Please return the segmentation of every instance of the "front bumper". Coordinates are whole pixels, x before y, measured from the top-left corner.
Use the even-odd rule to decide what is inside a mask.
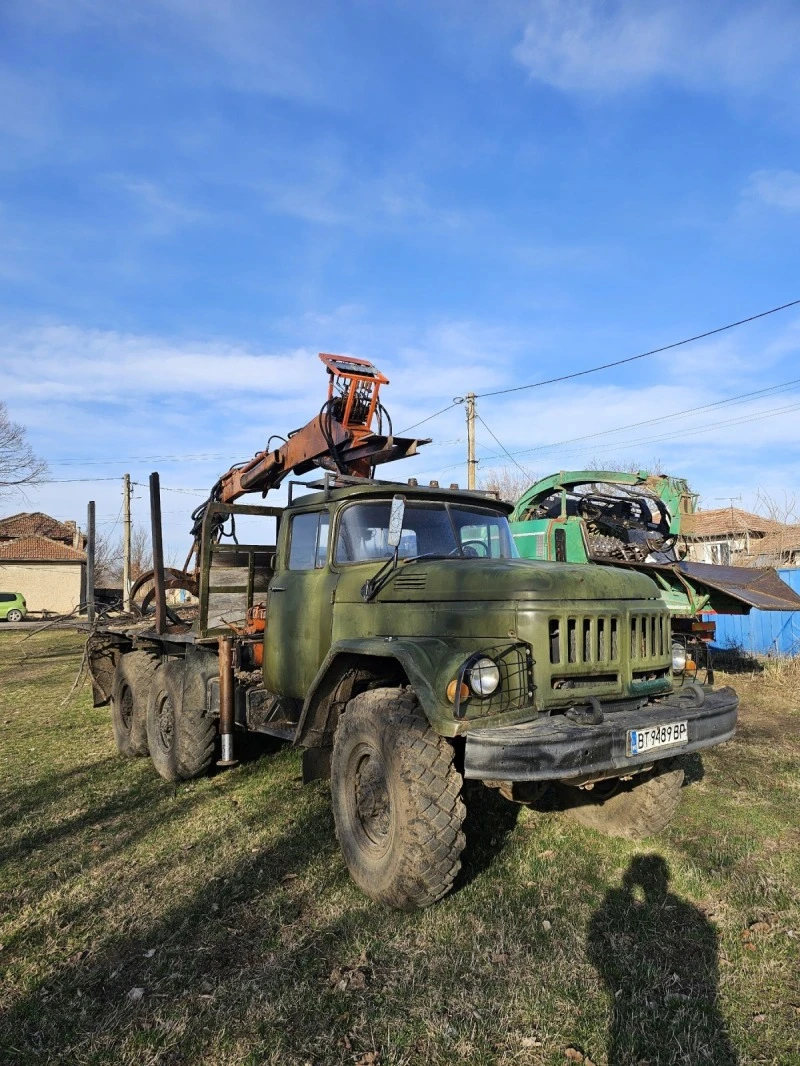
[[[658,761],[716,745],[729,740],[735,732],[739,699],[735,691],[728,687],[706,693],[704,703],[699,708],[678,694],[651,703],[635,711],[608,712],[598,725],[576,724],[562,715],[542,718],[514,726],[470,730],[466,734],[464,777],[473,779],[519,781],[540,781],[568,779],[618,770],[634,770]],[[688,742],[683,745],[656,749],[639,756],[626,756],[627,730],[684,721],[688,723]]]

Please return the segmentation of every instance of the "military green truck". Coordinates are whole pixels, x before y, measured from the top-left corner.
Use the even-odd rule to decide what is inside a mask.
[[[125,756],[147,755],[166,780],[187,779],[236,762],[236,744],[249,732],[277,737],[303,749],[303,780],[329,779],[335,827],[346,865],[359,888],[381,904],[406,910],[431,904],[451,890],[465,847],[463,781],[479,780],[515,802],[533,804],[548,785],[557,787],[563,805],[579,822],[602,832],[636,838],[656,833],[670,821],[677,807],[684,774],[679,757],[726,741],[734,734],[738,700],[734,690],[673,685],[669,614],[654,582],[641,573],[520,559],[507,521],[511,506],[479,493],[330,473],[298,492],[292,483],[286,508],[235,504],[225,500],[246,489],[239,466],[235,484],[223,482],[196,516],[198,616],[191,624],[169,609],[163,593],[177,578],[161,565],[158,481],[152,477],[155,615],[100,628],[90,637],[89,658],[97,703],[110,702],[116,743]],[[249,543],[235,543],[222,535],[241,516],[264,525],[264,533]],[[381,455],[403,445],[392,439],[357,444]],[[345,467],[345,445],[338,444],[338,463]],[[307,469],[308,458],[291,466],[296,473]]]

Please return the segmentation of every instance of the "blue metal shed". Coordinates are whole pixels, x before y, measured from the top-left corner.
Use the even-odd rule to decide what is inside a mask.
[[[738,645],[751,654],[789,656],[800,655],[800,611],[776,612],[753,609],[749,615],[711,615],[706,617],[716,622],[716,636],[715,645],[719,647]],[[777,571],[779,575],[791,588],[800,594],[800,568],[786,568]]]

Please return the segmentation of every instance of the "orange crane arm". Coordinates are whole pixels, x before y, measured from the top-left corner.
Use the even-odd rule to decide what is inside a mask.
[[[379,388],[389,380],[367,360],[322,353],[320,357],[329,374],[328,397],[319,415],[301,429],[294,431],[278,449],[261,451],[245,464],[233,468],[220,478],[218,499],[225,503],[231,503],[246,493],[259,492],[263,494],[276,487],[291,473],[302,475],[317,466],[351,476],[369,478],[377,465],[416,454],[417,446],[428,441],[393,437],[389,418],[379,401]],[[389,435],[382,433],[384,418],[389,422]],[[372,425],[377,419],[379,432],[373,432]]]

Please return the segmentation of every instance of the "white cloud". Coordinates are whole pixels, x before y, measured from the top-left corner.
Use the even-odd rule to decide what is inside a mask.
[[[750,176],[745,186],[744,195],[746,199],[758,201],[768,206],[791,212],[800,211],[800,172],[787,169],[779,169],[773,170],[763,169],[755,172]]]
[[[84,330],[69,326],[50,326],[14,334],[6,331],[0,345],[0,392],[10,400],[34,397],[41,401],[88,400],[137,402],[143,396],[215,396],[245,391],[281,395],[302,393],[316,356],[303,348],[276,354],[253,352],[231,343],[173,343],[162,338],[108,331]]]
[[[300,339],[300,346],[263,350],[224,340],[195,344],[162,337],[55,325],[21,330],[5,325],[0,343],[0,390],[15,418],[27,426],[34,446],[50,461],[54,477],[118,477],[126,468],[141,482],[153,467],[161,468],[165,485],[191,487],[210,485],[222,470],[262,446],[271,432],[284,433],[309,421],[326,393],[326,378],[308,335],[325,334],[325,348],[372,358],[392,381],[383,396],[398,433],[471,390],[480,393],[545,377],[554,360],[544,355],[544,340],[527,330],[484,322],[445,320],[421,328],[373,322],[359,306],[344,306],[324,314],[309,314],[282,327]],[[672,352],[648,362],[647,385],[622,376],[614,383],[604,376],[478,401],[478,412],[505,446],[534,477],[608,458],[647,466],[657,456],[669,473],[686,476],[704,498],[754,493],[766,475],[794,486],[800,457],[799,412],[779,410],[800,404],[800,388],[678,418],[674,413],[798,376],[799,322],[789,322],[765,335],[739,333],[685,350],[685,361]],[[388,476],[464,481],[464,407],[459,405],[412,431],[435,439],[417,458],[383,472]],[[115,515],[120,503],[117,481],[38,487],[30,505],[77,517],[91,496]],[[480,472],[510,464],[482,423],[478,424]],[[174,497],[169,541],[180,555],[191,497]],[[658,417],[655,424],[572,442],[575,437]]]
[[[794,66],[800,55],[800,10],[780,1],[757,6],[724,4],[712,1],[703,5],[662,0],[644,5],[636,0],[537,0],[523,8],[525,22],[522,39],[514,50],[514,57],[528,69],[531,78],[568,92],[609,94],[659,80],[710,91],[733,90],[756,92],[766,88],[777,75],[787,72],[795,80]]]

